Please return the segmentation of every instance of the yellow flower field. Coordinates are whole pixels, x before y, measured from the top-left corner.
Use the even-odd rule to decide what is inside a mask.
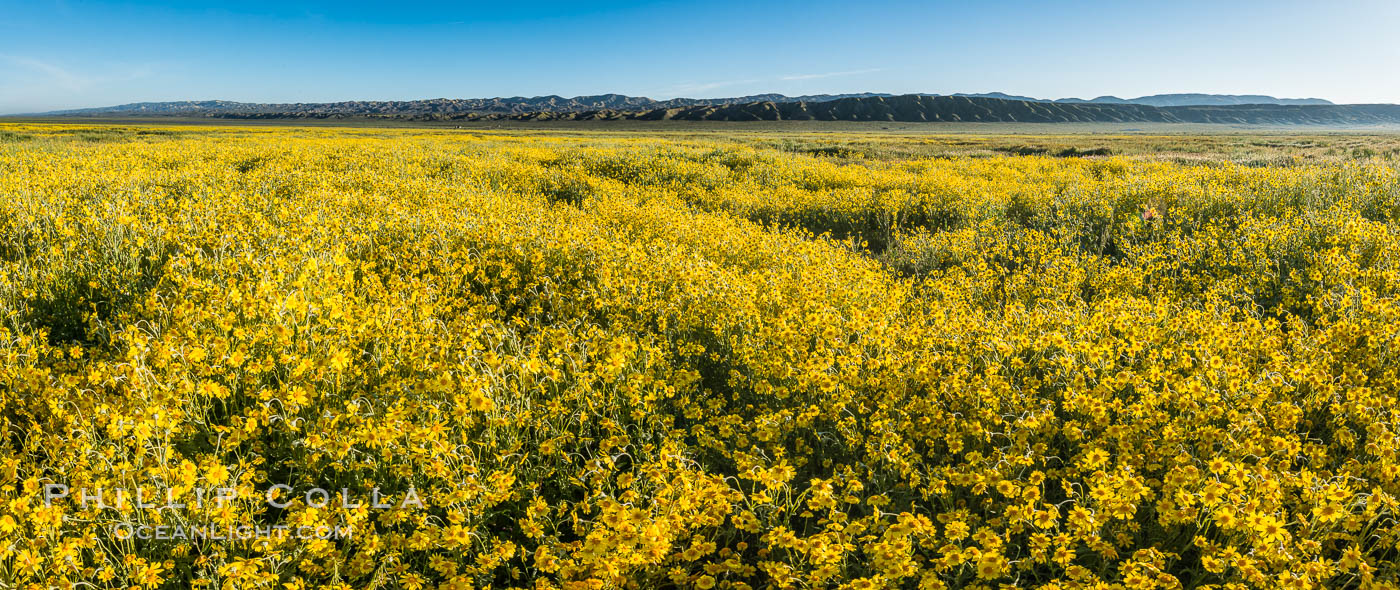
[[[1397,588],[1400,573],[1400,174],[1392,160],[1370,159],[1260,166],[1123,157],[975,156],[876,160],[809,155],[712,137],[255,127],[125,129],[12,124],[0,126],[0,584],[8,588],[1142,588]]]

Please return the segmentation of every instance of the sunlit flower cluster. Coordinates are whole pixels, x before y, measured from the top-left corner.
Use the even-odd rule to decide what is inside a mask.
[[[1400,173],[1381,161],[1278,167],[1170,163],[1122,158],[993,157],[854,162],[701,138],[361,129],[195,128],[147,133],[7,125],[35,138],[0,144],[0,584],[22,588],[829,588],[1395,588],[1400,571],[1400,301]],[[349,527],[347,538],[140,539],[114,534],[119,525]],[[140,490],[154,505],[98,506],[74,495],[45,502],[51,483],[77,490]],[[192,501],[213,489],[236,491],[230,502]],[[315,502],[308,489],[332,490],[331,502]]]

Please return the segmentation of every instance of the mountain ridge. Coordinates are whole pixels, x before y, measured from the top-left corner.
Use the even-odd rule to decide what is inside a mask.
[[[427,121],[660,121],[840,121],[1050,123],[1196,123],[1254,125],[1314,125],[1347,126],[1400,125],[1400,105],[1272,104],[1245,104],[1158,106],[1101,101],[1032,101],[994,97],[913,94],[896,96],[867,94],[843,96],[829,95],[790,97],[779,95],[758,95],[728,99],[674,99],[663,101],[620,95],[602,95],[568,98],[556,96],[485,99],[436,99],[421,101],[359,101],[273,105],[219,101],[192,101],[169,103],[138,103],[117,111],[97,109],[72,112],[68,116],[192,116],[222,119],[324,119],[373,118]]]
[[[1149,105],[1093,103],[1055,103],[958,96],[903,95],[892,97],[847,98],[830,101],[783,103],[770,102],[701,106],[633,112],[599,110],[571,113],[541,113],[516,115],[480,114],[458,117],[464,120],[668,120],[691,121],[769,121],[794,120],[839,121],[1031,123],[1196,123],[1252,125],[1308,125],[1363,126],[1400,124],[1400,105],[1219,105],[1153,107]]]
[[[818,102],[841,99],[893,95],[871,93],[808,95],[790,97],[779,94],[762,94],[736,97],[703,99],[683,98],[660,100],[616,94],[588,95],[569,98],[556,95],[529,97],[522,96],[464,99],[435,98],[405,101],[343,101],[327,103],[250,103],[220,100],[151,102],[133,103],[104,107],[60,110],[33,114],[47,116],[92,115],[163,115],[240,113],[396,115],[455,114],[473,112],[501,113],[568,112],[605,109],[620,110],[642,110],[711,105],[723,105],[760,102]]]
[[[1157,94],[1125,99],[1109,95],[1101,96],[1088,100],[1077,98],[1043,99],[996,92],[987,93],[958,93],[951,96],[961,96],[983,98],[995,98],[1033,102],[1063,103],[1070,104],[1135,104],[1162,107],[1169,106],[1221,106],[1266,104],[1289,105],[1333,105],[1337,104],[1321,98],[1278,98],[1266,95],[1244,95],[1189,93]]]
[[[187,115],[278,114],[295,116],[346,115],[398,115],[403,116],[452,115],[468,113],[564,113],[606,110],[635,111],[772,102],[777,103],[818,103],[853,98],[890,98],[896,95],[885,93],[826,94],[793,96],[772,93],[724,98],[677,98],[661,100],[617,94],[587,95],[568,98],[557,95],[457,99],[441,98],[400,101],[344,101],[325,103],[250,103],[220,100],[148,102],[78,109],[69,109],[29,114],[44,116],[130,115]],[[1283,99],[1262,95],[1164,94],[1125,99],[1112,96],[1102,96],[1087,100],[1076,98],[1046,99],[992,92],[975,94],[959,93],[950,95],[912,94],[902,96],[946,96],[995,99],[1054,104],[1133,104],[1153,106],[1218,106],[1252,104],[1305,105],[1334,105],[1329,101],[1313,98]]]

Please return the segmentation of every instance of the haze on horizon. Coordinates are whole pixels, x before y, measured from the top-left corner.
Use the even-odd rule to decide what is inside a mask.
[[[1323,98],[1339,103],[1400,103],[1400,44],[1387,41],[1400,26],[1400,4],[1382,0],[1349,0],[1322,7],[1298,0],[1135,4],[1097,0],[1047,4],[1028,0],[978,3],[870,1],[857,6],[832,1],[747,3],[726,0],[705,4],[625,0],[604,5],[543,1],[525,12],[500,4],[404,1],[387,9],[362,1],[268,2],[125,2],[65,0],[0,1],[0,115],[154,101],[225,99],[246,102],[319,102],[619,93],[656,98],[737,96],[773,92],[791,95],[864,92],[909,93],[1003,92],[1045,98],[1116,96],[1125,98],[1162,93],[1266,94],[1282,98]]]

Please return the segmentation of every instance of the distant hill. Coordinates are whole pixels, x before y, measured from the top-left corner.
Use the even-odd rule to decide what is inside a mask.
[[[892,98],[890,94],[861,93],[855,94],[788,96],[780,94],[765,94],[725,98],[681,98],[662,100],[614,94],[583,96],[568,98],[557,96],[450,99],[444,98],[408,101],[349,101],[329,103],[247,103],[218,100],[134,103],[116,106],[58,111],[41,114],[52,116],[216,116],[273,114],[292,117],[349,116],[426,116],[477,113],[523,114],[528,113],[570,113],[594,111],[644,111],[648,110],[763,103],[818,103],[851,98]],[[1282,99],[1259,95],[1168,94],[1127,99],[1105,96],[1087,100],[1072,98],[1049,100],[995,92],[982,94],[956,94],[952,96],[1063,104],[1137,104],[1155,106],[1213,106],[1247,104],[1333,104],[1323,99]]]
[[[1210,106],[1274,104],[1281,105],[1333,105],[1332,101],[1316,98],[1276,98],[1271,96],[1257,95],[1225,95],[1203,94],[1161,94],[1141,97],[1125,100],[1129,103],[1164,107],[1169,106]],[[1100,97],[1112,99],[1115,97]]]
[[[764,95],[718,99],[674,99],[662,101],[612,94],[566,98],[557,96],[478,99],[439,99],[412,101],[357,101],[330,103],[263,104],[220,101],[141,103],[106,108],[63,111],[49,115],[84,116],[188,116],[233,119],[308,119],[381,118],[448,121],[510,120],[527,121],[658,120],[705,121],[766,121],[789,120],[935,122],[1034,122],[1038,123],[1135,122],[1359,126],[1400,124],[1400,105],[1275,104],[1265,103],[1178,105],[1174,101],[1204,100],[1213,95],[1166,95],[1136,99],[1163,102],[1163,106],[1136,103],[1112,97],[1047,101],[961,95],[945,96],[916,94],[896,96],[877,94],[800,96]],[[1257,98],[1249,96],[1214,97],[1210,100],[1248,101]]]
[[[999,92],[972,94],[960,93],[952,96],[960,96],[1029,101],[1033,102],[1115,104],[1136,104],[1162,107],[1167,106],[1213,106],[1259,104],[1294,105],[1329,105],[1335,104],[1325,99],[1313,98],[1279,98],[1263,95],[1230,95],[1189,93],[1152,95],[1129,99],[1124,99],[1113,96],[1102,96],[1087,100],[1078,98],[1044,99],[1012,95]]]
[[[1400,105],[1269,105],[1179,106],[1160,107],[1133,104],[1091,103],[1057,103],[960,96],[905,95],[901,96],[848,98],[818,102],[764,102],[721,105],[707,105],[628,112],[604,110],[567,113],[501,114],[473,114],[456,118],[468,120],[670,120],[697,121],[765,121],[788,120],[924,122],[1113,123],[1141,122],[1264,125],[1313,125],[1358,126],[1400,124]]]
[[[381,115],[409,116],[474,113],[562,113],[599,110],[643,110],[711,105],[723,105],[765,102],[820,102],[848,98],[891,96],[887,94],[863,93],[859,94],[813,95],[790,97],[778,93],[737,97],[704,99],[682,98],[663,100],[612,94],[568,98],[555,96],[461,99],[444,98],[408,101],[351,101],[328,103],[247,103],[217,100],[133,103],[115,106],[55,111],[41,114],[55,116],[168,115],[189,116],[218,116],[248,114],[271,114],[297,116],[345,115],[352,116]]]

